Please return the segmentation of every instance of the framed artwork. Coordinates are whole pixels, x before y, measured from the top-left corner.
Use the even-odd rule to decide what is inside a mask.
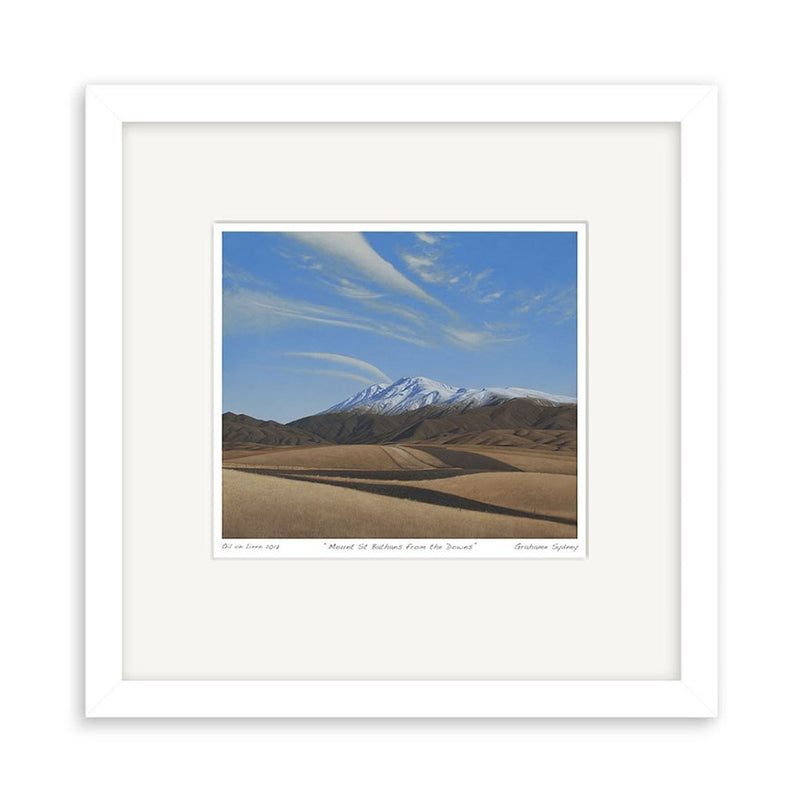
[[[567,223],[499,225],[313,224],[220,224],[215,227],[216,348],[217,398],[215,555],[229,558],[254,557],[579,557],[585,555],[585,459],[578,454],[582,444],[584,343],[585,225]],[[449,384],[428,376],[446,374]]]
[[[91,86],[86,93],[86,714],[91,717],[529,717],[564,716],[704,717],[716,715],[716,88],[709,86]]]

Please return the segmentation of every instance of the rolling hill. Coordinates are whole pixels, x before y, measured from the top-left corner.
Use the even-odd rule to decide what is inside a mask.
[[[247,415],[228,412],[222,415],[222,439],[224,444],[293,445],[327,444],[326,440],[301,428],[272,421],[263,421]]]
[[[501,431],[503,435],[495,435],[497,439],[507,438],[509,434],[523,440],[529,440],[531,431],[575,432],[577,422],[577,407],[573,405],[553,405],[526,398],[516,398],[491,406],[482,406],[461,411],[439,406],[428,406],[412,411],[392,415],[371,413],[345,412],[319,414],[292,422],[290,426],[327,441],[339,444],[368,444],[434,440],[438,443],[447,443],[456,439],[461,443],[478,443],[473,435]]]
[[[335,406],[330,410],[284,424],[229,412],[223,415],[223,443],[227,446],[248,444],[256,446],[290,446],[322,444],[390,444],[411,441],[445,444],[538,447],[551,450],[574,450],[576,446],[577,406],[571,399],[527,389],[459,389],[422,378],[406,378],[389,385],[376,384]]]

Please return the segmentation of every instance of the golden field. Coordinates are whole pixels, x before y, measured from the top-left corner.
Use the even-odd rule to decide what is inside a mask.
[[[577,485],[575,452],[531,446],[487,444],[438,444],[429,441],[398,444],[270,446],[230,446],[223,451],[223,538],[574,538],[577,534]]]

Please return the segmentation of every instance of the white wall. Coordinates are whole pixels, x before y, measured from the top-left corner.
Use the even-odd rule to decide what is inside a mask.
[[[2,393],[4,517],[0,585],[4,632],[0,710],[5,742],[0,785],[12,797],[366,797],[703,797],[733,793],[779,797],[792,795],[794,715],[798,712],[796,631],[798,528],[794,507],[798,426],[795,405],[798,273],[795,235],[798,172],[797,51],[789,4],[775,0],[752,5],[677,0],[659,5],[638,2],[519,3],[371,2],[235,2],[207,4],[143,0],[127,4],[78,1],[70,3],[13,4],[4,10],[0,51],[3,86],[0,161],[4,270],[0,299],[5,385]],[[256,82],[266,81],[651,82],[715,82],[721,85],[722,517],[722,713],[717,721],[382,722],[87,722],[82,719],[81,458],[82,418],[82,90],[88,82]]]

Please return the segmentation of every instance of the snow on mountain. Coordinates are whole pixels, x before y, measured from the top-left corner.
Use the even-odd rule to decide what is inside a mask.
[[[370,386],[327,410],[330,412],[344,410],[370,405],[380,395],[392,385],[383,383],[370,385]]]
[[[507,399],[520,398],[531,398],[548,405],[577,402],[575,398],[549,394],[541,391],[515,387],[474,389],[453,387],[424,377],[407,377],[398,380],[391,384],[374,384],[320,413],[332,413],[348,411],[387,414],[397,414],[431,405],[450,407],[454,410],[463,410],[477,406],[494,405]]]

